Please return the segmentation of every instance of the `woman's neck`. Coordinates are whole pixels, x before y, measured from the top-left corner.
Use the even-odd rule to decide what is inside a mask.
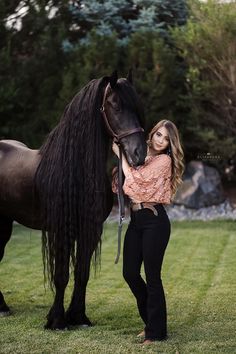
[[[149,147],[148,147],[147,152],[147,156],[156,156],[160,154],[151,148]]]

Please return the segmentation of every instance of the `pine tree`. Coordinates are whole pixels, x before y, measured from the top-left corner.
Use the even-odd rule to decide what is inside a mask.
[[[72,24],[70,37],[72,42],[80,40],[87,41],[91,30],[102,36],[108,36],[115,32],[120,43],[127,43],[130,35],[138,31],[148,32],[153,31],[161,33],[164,37],[168,37],[168,28],[172,26],[185,24],[187,16],[187,8],[185,0],[105,0],[83,0],[75,1],[69,5],[69,11],[72,17]]]

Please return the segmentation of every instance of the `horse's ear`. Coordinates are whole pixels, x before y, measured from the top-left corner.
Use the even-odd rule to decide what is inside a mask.
[[[130,68],[127,76],[127,80],[132,84],[133,84],[133,80],[132,69]]]
[[[112,74],[109,79],[111,88],[114,88],[116,84],[118,79],[118,74],[116,69]]]

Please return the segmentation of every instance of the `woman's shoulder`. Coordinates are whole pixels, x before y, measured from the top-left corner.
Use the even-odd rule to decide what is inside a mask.
[[[170,156],[166,154],[162,153],[164,154],[153,155],[155,156],[149,156],[147,161],[155,163],[159,163],[170,164],[172,160]]]
[[[159,158],[171,161],[171,157],[167,154],[163,153],[156,156],[159,157]]]

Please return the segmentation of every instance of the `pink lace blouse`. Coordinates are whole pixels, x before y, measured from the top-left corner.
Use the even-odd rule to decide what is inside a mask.
[[[161,154],[156,156],[148,156],[145,161],[144,165],[140,166],[136,168],[130,166],[126,177],[124,182],[123,189],[124,193],[129,196],[130,199],[135,202],[153,202],[165,204],[170,204],[171,200],[171,180],[172,162],[171,157],[165,154]],[[112,189],[114,193],[117,193],[117,173],[115,173],[113,177],[112,184]]]

